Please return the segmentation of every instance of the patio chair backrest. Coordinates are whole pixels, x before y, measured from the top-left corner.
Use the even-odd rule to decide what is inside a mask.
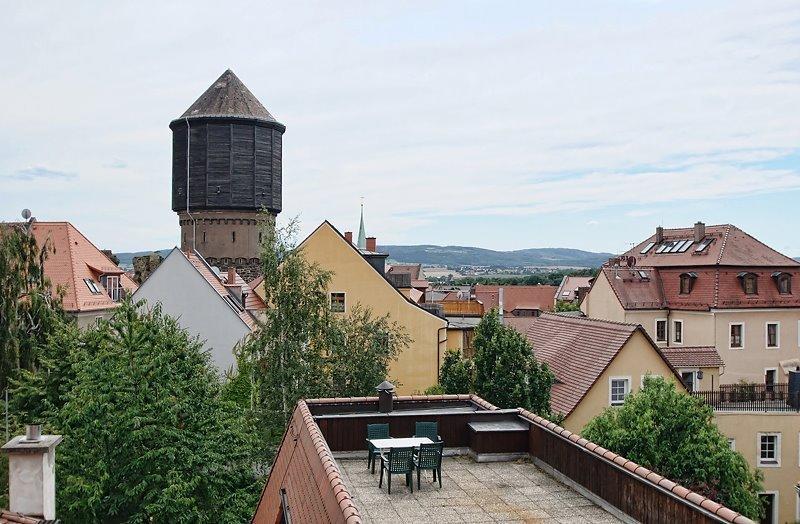
[[[430,422],[427,421],[423,422],[415,422],[415,437],[427,437],[434,442],[438,441],[438,423],[434,421]]]
[[[421,444],[418,455],[418,464],[420,468],[438,468],[441,464],[444,442],[437,442],[432,444]]]
[[[389,452],[389,473],[402,473],[410,471],[412,469],[413,447],[404,447],[402,448],[391,448]]]
[[[389,424],[367,424],[367,438],[371,440],[372,439],[389,438]]]

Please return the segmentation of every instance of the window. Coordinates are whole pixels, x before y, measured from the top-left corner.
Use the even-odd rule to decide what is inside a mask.
[[[775,383],[777,382],[778,372],[778,368],[765,368],[764,372],[765,390],[768,392],[773,392]]]
[[[743,272],[738,274],[741,282],[742,288],[745,294],[750,295],[754,295],[758,294],[757,277],[754,273]]]
[[[645,254],[652,249],[655,244],[655,242],[649,242],[640,252],[640,254]]]
[[[95,281],[93,279],[89,278],[85,278],[83,279],[92,294],[101,294],[102,292]]]
[[[120,277],[117,275],[108,275],[101,277],[101,282],[104,286],[106,288],[106,292],[111,299],[116,302],[121,300],[123,294],[122,289],[120,282]]]
[[[694,282],[697,277],[696,273],[684,273],[680,275],[680,294],[690,294],[693,288]]]
[[[667,342],[667,319],[656,319],[656,342]]]
[[[696,389],[696,371],[681,371],[680,374],[683,383],[687,390],[687,391],[691,392]]]
[[[206,241],[206,231],[203,231],[202,242],[205,243]]]
[[[345,292],[332,292],[330,295],[330,310],[333,312],[345,312]]]
[[[766,322],[766,348],[779,348],[780,344],[780,326],[779,322]]]
[[[683,320],[673,320],[673,334],[674,332],[673,342],[677,344],[683,344]]]
[[[610,377],[609,392],[609,402],[611,406],[623,405],[625,399],[630,392],[630,377]]]
[[[727,439],[729,447],[732,451],[736,451],[736,442],[735,438],[729,438]]]
[[[781,443],[781,433],[757,433],[758,443],[758,456],[757,465],[760,467],[780,467]]]
[[[776,284],[779,294],[791,294],[791,275],[787,273],[783,272],[774,272],[772,276]]]
[[[236,232],[234,231],[232,231],[232,243],[235,243],[236,239]]]
[[[762,492],[758,494],[759,499],[764,509],[764,518],[760,519],[760,524],[774,524],[778,522],[778,507],[779,509],[778,501],[779,493],[776,491],[771,491],[769,492]]]
[[[732,349],[744,349],[744,323],[731,323],[729,326],[730,331],[729,348]]]

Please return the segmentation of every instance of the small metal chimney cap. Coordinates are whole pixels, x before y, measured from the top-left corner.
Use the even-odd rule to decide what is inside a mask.
[[[41,424],[26,424],[25,429],[26,430],[24,440],[26,442],[39,442],[42,440],[41,433]]]
[[[394,390],[395,386],[391,383],[385,380],[381,384],[376,387],[376,390],[380,392],[385,391],[390,392]]]

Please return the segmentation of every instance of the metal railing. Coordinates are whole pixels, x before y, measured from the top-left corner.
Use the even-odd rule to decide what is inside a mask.
[[[708,391],[694,391],[690,393],[716,410],[722,411],[779,412],[800,412],[800,391],[790,392],[788,383],[778,383],[774,384],[742,384],[720,385],[718,390]]]

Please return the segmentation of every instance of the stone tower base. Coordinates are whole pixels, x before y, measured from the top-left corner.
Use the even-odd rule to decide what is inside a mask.
[[[191,213],[191,219],[186,212],[179,212],[179,222],[181,230],[181,249],[185,251],[194,249],[202,255],[210,265],[218,267],[223,273],[231,266],[248,282],[262,274],[259,258],[264,227],[274,227],[275,216],[258,212],[246,211],[200,211]]]

